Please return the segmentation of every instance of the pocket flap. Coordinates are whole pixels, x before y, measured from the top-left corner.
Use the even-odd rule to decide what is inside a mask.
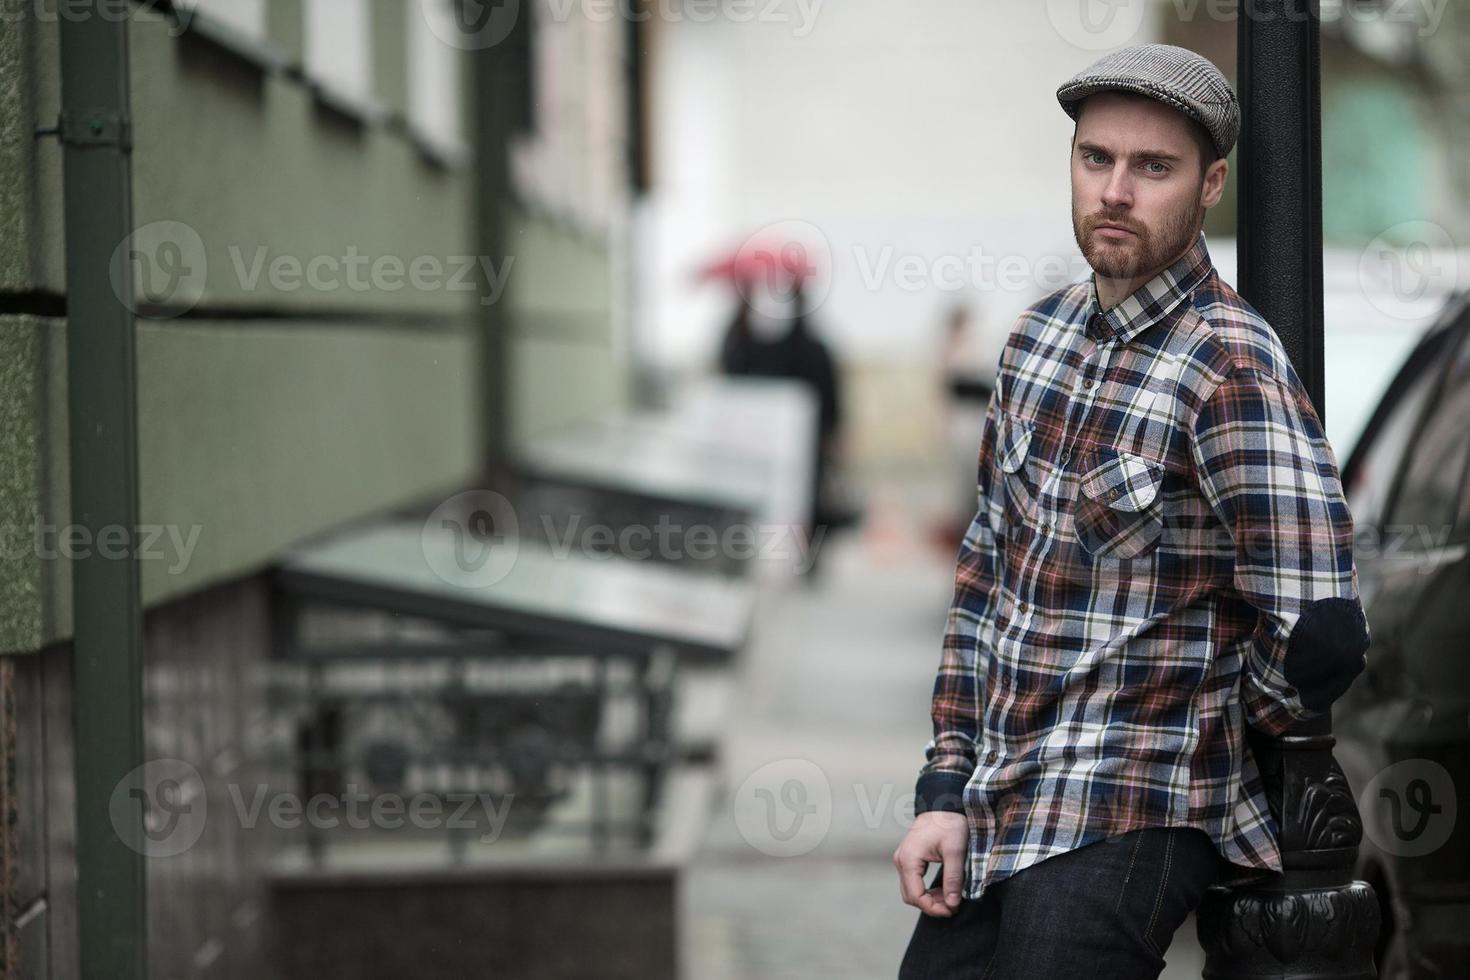
[[[1000,468],[1006,473],[1015,473],[1020,470],[1027,456],[1034,429],[1034,422],[1008,414],[1002,418],[1002,426],[999,436],[997,451]]]
[[[1100,461],[1086,472],[1081,484],[1081,491],[1089,497],[1102,502],[1118,511],[1135,512],[1148,507],[1156,497],[1164,472],[1163,465],[1133,454],[1117,452],[1107,452],[1094,457]]]

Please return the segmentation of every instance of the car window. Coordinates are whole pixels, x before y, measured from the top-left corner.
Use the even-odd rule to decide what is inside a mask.
[[[1349,506],[1355,525],[1362,527],[1377,526],[1381,523],[1390,493],[1400,472],[1405,452],[1440,373],[1430,365],[1420,372],[1411,385],[1397,400],[1390,414],[1376,434],[1354,475],[1354,482],[1348,490]]]
[[[1413,541],[1442,543],[1451,539],[1458,514],[1470,451],[1470,344],[1461,343],[1440,395],[1420,436],[1412,447],[1404,479],[1393,504],[1389,524],[1414,528]]]

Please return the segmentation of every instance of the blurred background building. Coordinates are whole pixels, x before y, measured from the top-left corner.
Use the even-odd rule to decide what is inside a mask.
[[[546,448],[596,442],[650,476],[616,506],[658,507],[736,458],[738,397],[704,397],[738,291],[699,274],[713,259],[776,243],[798,243],[813,272],[804,284],[807,324],[831,351],[845,398],[837,476],[863,502],[861,526],[826,543],[820,587],[799,591],[736,571],[753,610],[738,659],[687,676],[681,717],[715,744],[690,847],[664,862],[641,850],[606,876],[626,885],[657,864],[668,888],[604,894],[605,906],[667,922],[685,977],[892,976],[917,911],[900,904],[889,857],[907,827],[953,564],[952,528],[969,517],[957,493],[974,461],[954,399],[983,399],[1015,313],[1086,273],[1069,225],[1068,121],[1053,90],[1109,48],[1156,39],[1189,46],[1234,73],[1234,6],[1201,0],[881,3],[877,0],[585,2],[566,0],[183,0],[127,3],[134,226],[113,264],[136,285],[139,523],[156,531],[141,560],[145,629],[146,758],[188,760],[212,803],[242,785],[290,791],[297,774],[277,764],[301,732],[283,723],[276,698],[280,570],[315,542],[394,513],[423,514],[464,490],[525,484],[562,485]],[[78,976],[72,686],[62,149],[49,128],[60,112],[59,1],[0,0],[0,493],[6,537],[0,559],[0,717],[4,722],[0,977]],[[1322,3],[1329,437],[1344,461],[1395,370],[1470,272],[1470,8],[1461,0],[1409,3]],[[302,840],[282,829],[212,819],[189,849],[147,862],[149,950],[155,976],[262,976],[276,961],[275,868]],[[750,831],[761,791],[811,785],[803,761],[823,776],[827,823],[805,851]],[[809,486],[802,446],[766,451],[770,433],[809,425],[809,405],[760,389],[752,401],[778,421],[756,431],[765,496]],[[1214,259],[1233,281],[1234,200],[1230,190],[1205,227]],[[535,919],[519,879],[473,908],[486,918]],[[559,975],[657,975],[598,967],[597,951]],[[475,938],[472,915],[417,956]],[[1182,935],[1170,962],[1197,971],[1193,937]],[[624,593],[678,619],[677,603]]]

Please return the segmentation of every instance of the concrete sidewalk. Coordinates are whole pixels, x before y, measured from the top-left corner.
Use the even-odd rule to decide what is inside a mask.
[[[867,529],[830,542],[821,580],[813,587],[795,587],[764,597],[752,643],[724,692],[723,793],[699,856],[686,875],[680,901],[683,934],[682,967],[686,980],[742,980],[894,977],[919,912],[901,902],[891,856],[911,822],[913,783],[929,733],[928,705],[950,591],[953,558],[925,544],[922,531],[900,516],[915,510],[876,499]],[[1190,922],[1181,931],[1169,955],[1168,978],[1199,977],[1203,960]]]

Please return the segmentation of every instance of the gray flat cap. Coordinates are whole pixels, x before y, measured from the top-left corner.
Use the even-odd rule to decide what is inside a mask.
[[[1222,157],[1227,156],[1238,138],[1240,127],[1240,111],[1238,99],[1225,77],[1213,63],[1199,54],[1177,46],[1156,43],[1131,46],[1109,54],[1062,85],[1057,91],[1057,98],[1063,109],[1075,120],[1083,100],[1089,96],[1103,91],[1126,91],[1140,94],[1164,103],[1197,121],[1206,129]]]

